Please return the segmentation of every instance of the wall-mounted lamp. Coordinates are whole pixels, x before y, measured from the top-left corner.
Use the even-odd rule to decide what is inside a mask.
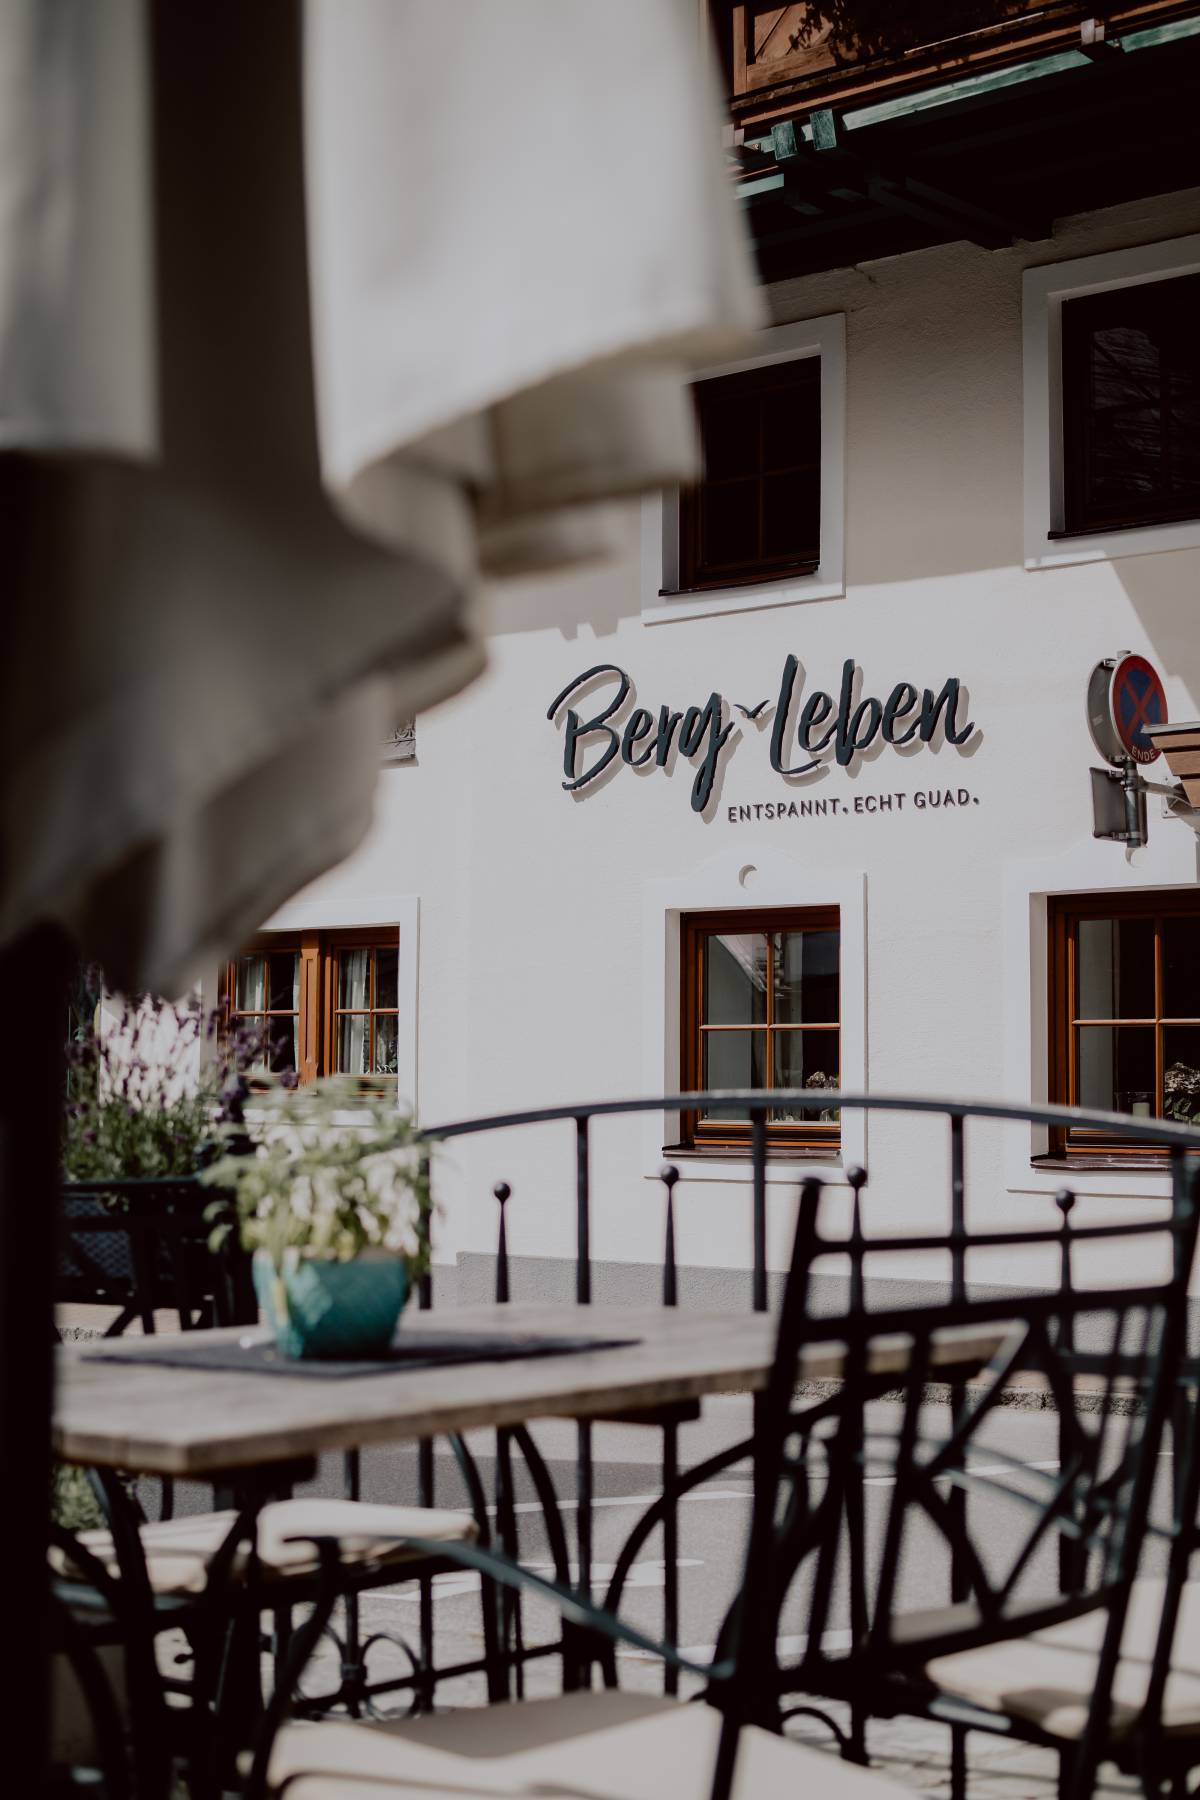
[[[1200,721],[1185,723],[1166,723],[1144,727],[1145,734],[1164,755],[1170,772],[1181,782],[1185,799],[1191,807],[1200,808]]]

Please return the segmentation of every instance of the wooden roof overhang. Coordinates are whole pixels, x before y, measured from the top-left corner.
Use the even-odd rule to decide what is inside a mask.
[[[1084,32],[1073,47],[1012,61],[923,86],[890,87],[882,99],[861,88],[848,104],[809,89],[807,108],[779,111],[770,100],[771,120],[735,128],[731,150],[764,281],[776,281],[964,239],[992,248],[1049,237],[1057,218],[1200,184],[1200,5],[1187,15],[1114,38]]]

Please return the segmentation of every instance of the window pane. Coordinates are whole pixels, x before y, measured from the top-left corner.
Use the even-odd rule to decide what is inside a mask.
[[[396,1008],[398,1004],[398,948],[381,948],[376,950],[375,1007],[383,1009]]]
[[[763,483],[763,531],[762,554],[764,559],[791,557],[816,560],[819,554],[819,472],[814,471],[795,474],[767,476]]]
[[[266,959],[269,975],[269,1010],[286,1011],[299,1009],[299,954],[291,951],[269,952]]]
[[[773,1019],[778,1023],[836,1023],[839,1018],[839,965],[840,933],[836,931],[807,931],[775,934],[774,939],[774,976]]]
[[[1155,1107],[1154,1027],[1082,1027],[1078,1029],[1077,1100],[1082,1107],[1095,1110],[1153,1114]]]
[[[718,936],[714,933],[705,939],[704,1001],[703,1020],[705,1024],[752,1024],[764,1021],[766,1016],[765,992],[766,988],[767,940],[764,934]]]
[[[1078,924],[1078,1014],[1079,1018],[1154,1018],[1154,925],[1150,919],[1087,919]]]
[[[758,468],[758,429],[759,407],[758,396],[751,394],[735,395],[701,392],[699,408],[705,477],[712,479],[756,473]],[[715,391],[721,383],[707,384]]]
[[[369,1041],[368,1030],[369,1020],[367,1016],[343,1015],[338,1022],[337,1045],[337,1072],[353,1074],[364,1074],[369,1072],[369,1061],[368,1057]]]
[[[1132,503],[1157,495],[1164,485],[1163,418],[1160,404],[1161,374],[1158,347],[1146,330],[1135,326],[1114,326],[1093,332],[1088,353],[1090,384],[1086,501],[1090,505],[1118,510],[1124,499]]]
[[[237,1011],[257,1011],[263,1009],[265,1002],[265,960],[262,956],[252,955],[239,958],[237,966],[236,999],[235,1003]]]
[[[840,1033],[836,1031],[780,1031],[772,1033],[773,1086],[777,1088],[800,1089],[836,1088],[839,1084]],[[773,1120],[815,1121],[827,1123],[839,1117],[839,1109],[834,1107],[811,1111],[783,1106],[773,1110],[771,1116]]]
[[[393,1014],[377,1016],[374,1021],[374,1068],[377,1073],[392,1075],[397,1074],[397,1017]]]
[[[1200,368],[1176,368],[1172,370],[1168,384],[1168,424],[1171,454],[1171,477],[1175,495],[1189,501],[1200,494]]]
[[[269,1021],[263,1015],[239,1014],[235,1022],[235,1032],[242,1034],[238,1047],[239,1058],[244,1057],[249,1067],[264,1068],[270,1066],[266,1050],[269,1040]]]
[[[716,567],[755,562],[758,556],[758,483],[754,480],[702,488],[701,495],[702,560],[705,564]]]
[[[1165,918],[1162,923],[1163,993],[1163,1011],[1165,1016],[1200,1018],[1200,921],[1194,918]]]
[[[1200,1124],[1200,1027],[1194,1026],[1165,1027],[1163,1036],[1164,1086],[1164,1115],[1181,1122]]]
[[[761,1032],[721,1032],[704,1033],[702,1040],[702,1085],[706,1090],[761,1088],[765,1082],[765,1034]],[[746,1119],[748,1115],[746,1108],[734,1105],[710,1107],[702,1116],[712,1119]]]
[[[785,387],[762,395],[763,443],[764,469],[771,470],[793,468],[802,464],[818,464],[820,454],[820,418],[818,381],[814,379],[802,385]]]
[[[1062,311],[1066,367],[1077,370],[1078,389],[1067,394],[1068,435],[1077,434],[1067,454],[1077,460],[1068,471],[1078,479],[1080,516],[1068,524],[1134,523],[1200,509],[1200,346],[1194,324],[1200,299],[1200,279],[1193,276],[1140,285],[1110,294],[1066,302]]]
[[[343,949],[338,954],[338,1009],[362,1010],[368,1006],[368,979],[370,950],[363,949]]]
[[[297,1065],[296,1018],[275,1016],[264,1021],[267,1035],[268,1054],[266,1058],[267,1066],[275,1072],[295,1069]]]

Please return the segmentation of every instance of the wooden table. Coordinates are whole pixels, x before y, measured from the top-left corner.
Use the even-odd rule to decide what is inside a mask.
[[[513,1493],[506,1430],[548,1417],[577,1421],[574,1570],[570,1565],[553,1485],[541,1498],[547,1530],[558,1534],[562,1578],[590,1591],[593,1565],[591,1420],[639,1416],[663,1429],[663,1633],[675,1642],[678,1626],[676,1431],[680,1408],[719,1392],[763,1390],[775,1350],[776,1321],[767,1314],[709,1313],[674,1309],[512,1305],[450,1310],[416,1321],[451,1330],[635,1340],[619,1346],[564,1354],[323,1378],[253,1369],[221,1370],[102,1358],[99,1346],[60,1347],[53,1430],[55,1453],[64,1461],[159,1476],[186,1477],[223,1486],[241,1504],[306,1475],[322,1453],[417,1439],[431,1466],[423,1503],[433,1498],[430,1440],[484,1426],[497,1429],[497,1521],[502,1545],[518,1555],[515,1526],[503,1508]],[[989,1361],[1007,1336],[1004,1326],[945,1330],[933,1340],[930,1370],[960,1381]],[[843,1373],[843,1346],[835,1339],[805,1346],[798,1371],[800,1381],[835,1380]],[[868,1370],[885,1385],[902,1382],[910,1360],[909,1339],[875,1339]],[[257,1669],[257,1616],[231,1638],[230,1655]],[[422,1662],[432,1668],[432,1598],[421,1600]],[[365,1656],[343,1647],[343,1670],[358,1669],[359,1697],[368,1693]],[[550,1653],[568,1654],[566,1639],[545,1646],[520,1642],[519,1661]],[[222,1725],[232,1745],[246,1742],[244,1718]],[[208,1343],[246,1336],[245,1327],[203,1334]],[[721,1456],[737,1460],[748,1447],[734,1445]],[[253,1698],[258,1685],[250,1675],[242,1685]],[[677,1677],[668,1670],[666,1688],[674,1693]],[[507,1646],[510,1626],[507,1612],[501,1628]]]
[[[637,1339],[621,1348],[326,1379],[265,1372],[193,1370],[163,1364],[105,1361],[89,1347],[60,1348],[54,1418],[54,1452],[65,1461],[153,1474],[203,1479],[367,1445],[424,1439],[483,1426],[504,1427],[550,1416],[583,1420],[642,1412],[720,1392],[761,1390],[766,1384],[774,1348],[775,1322],[770,1316],[666,1309],[511,1305],[451,1310],[427,1320],[457,1330]],[[944,1369],[986,1364],[1006,1336],[1003,1327],[946,1330],[934,1343],[934,1366]],[[805,1380],[838,1378],[843,1363],[837,1340],[806,1346],[798,1375]],[[871,1368],[902,1377],[909,1357],[906,1338],[876,1340]],[[246,1328],[205,1335],[235,1341]]]

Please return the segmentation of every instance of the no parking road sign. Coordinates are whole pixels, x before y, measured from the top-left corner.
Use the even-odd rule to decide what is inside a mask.
[[[1141,656],[1127,654],[1098,664],[1091,675],[1088,694],[1088,715],[1092,736],[1101,754],[1111,763],[1120,767],[1130,759],[1146,765],[1162,754],[1145,733],[1145,727],[1165,724],[1168,718],[1166,698],[1161,678],[1151,664]]]

